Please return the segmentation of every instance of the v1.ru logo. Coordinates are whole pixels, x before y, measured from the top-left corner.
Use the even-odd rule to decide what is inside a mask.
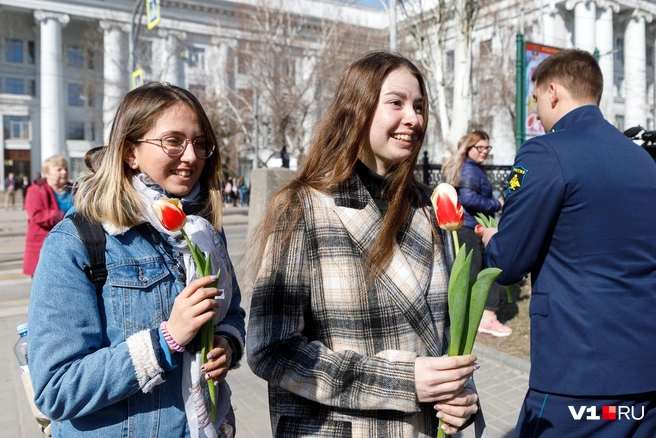
[[[597,413],[597,406],[581,406],[577,411],[574,406],[568,406],[573,419],[578,420],[584,419],[587,420],[620,420],[623,416],[627,420],[642,420],[644,417],[644,406],[640,406],[641,412],[641,416],[637,418],[634,410],[635,406],[602,406],[601,411],[601,418]],[[588,415],[584,418],[583,416],[587,411]]]

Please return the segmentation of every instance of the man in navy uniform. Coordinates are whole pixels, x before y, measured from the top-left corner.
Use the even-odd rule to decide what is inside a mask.
[[[531,369],[529,387],[518,421],[514,437],[656,437],[656,165],[647,152],[631,141],[604,119],[598,106],[603,88],[602,72],[593,56],[581,50],[563,50],[544,60],[532,74],[538,115],[547,134],[528,140],[519,150],[510,176],[508,194],[498,229],[487,229],[484,236],[486,265],[503,269],[497,282],[511,285],[531,273],[532,293],[529,311],[531,324]]]

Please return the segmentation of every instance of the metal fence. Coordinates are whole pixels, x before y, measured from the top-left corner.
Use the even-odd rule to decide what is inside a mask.
[[[421,161],[415,168],[415,174],[417,179],[422,181],[433,189],[440,183],[444,182],[444,177],[442,173],[442,164],[429,164],[428,152],[424,150],[424,155]],[[487,176],[493,191],[497,196],[505,193],[512,167],[509,165],[483,165],[482,167]]]

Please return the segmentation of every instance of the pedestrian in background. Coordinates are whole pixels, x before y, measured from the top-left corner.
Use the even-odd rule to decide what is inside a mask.
[[[476,215],[480,213],[487,216],[494,216],[503,206],[503,198],[494,199],[491,185],[481,165],[488,156],[491,149],[488,135],[485,131],[475,130],[459,139],[457,152],[446,161],[442,169],[446,182],[454,186],[457,191],[459,201],[464,208],[465,221],[463,225],[457,232],[460,244],[466,244],[467,252],[472,251],[472,258],[470,275],[472,282],[480,271],[484,269],[483,262],[484,245],[480,236],[476,234],[475,229],[477,224]],[[512,329],[501,323],[497,317],[497,312],[504,301],[505,289],[495,282],[490,289],[479,327],[478,332],[492,335],[496,337],[505,337],[512,334]]]
[[[23,209],[25,209],[25,202],[27,191],[27,190],[31,184],[28,176],[27,175],[23,175],[21,179],[21,188],[23,205]]]
[[[84,272],[90,261],[73,221],[65,218],[46,238],[32,285],[29,312],[30,341],[29,346],[30,369],[37,407],[52,419],[53,437],[112,436],[185,438],[212,437],[233,438],[236,424],[230,401],[230,389],[225,379],[228,371],[238,365],[244,351],[244,312],[240,305],[241,296],[222,230],[221,160],[212,126],[199,101],[188,91],[171,85],[153,83],[134,89],[121,100],[110,134],[109,145],[101,149],[101,158],[87,160],[99,168],[81,178],[76,194],[76,211],[92,223],[101,224],[104,231],[107,279],[99,292]],[[189,248],[181,234],[164,228],[152,209],[153,203],[165,197],[178,199],[186,215],[185,229],[191,241],[210,254],[213,270],[221,275],[200,277]],[[199,328],[214,320],[214,347],[206,356],[209,361],[200,367]],[[210,422],[206,379],[218,387],[216,422]]]
[[[14,173],[10,172],[5,180],[4,184],[5,190],[5,210],[15,209],[15,197],[17,186],[17,182],[15,178]]]
[[[62,220],[65,214],[73,205],[73,198],[71,192],[71,185],[68,179],[68,169],[67,160],[62,156],[51,156],[42,163],[42,172],[45,177],[37,180],[26,191],[24,207],[28,217],[23,266],[23,273],[27,275],[34,275],[42,245],[46,236],[55,225]]]
[[[274,196],[259,235],[261,245],[252,299],[248,339],[248,362],[255,374],[268,381],[271,420],[274,437],[435,437],[439,419],[443,419],[445,431],[451,434],[472,421],[478,409],[476,392],[467,384],[477,366],[474,355],[444,357],[447,344],[447,289],[453,244],[437,227],[429,190],[415,180],[414,167],[423,141],[428,117],[428,98],[422,74],[408,59],[389,52],[373,52],[352,63],[343,75],[332,102],[317,126],[301,168]]]
[[[656,165],[645,150],[628,139],[603,117],[599,107],[603,86],[603,77],[596,59],[587,51],[571,49],[560,51],[546,58],[532,74],[538,116],[547,134],[530,139],[519,148],[511,174],[508,193],[498,231],[488,228],[484,234],[486,264],[503,269],[498,281],[502,284],[513,284],[530,272],[532,285],[530,308],[531,360],[529,387],[519,418],[514,437],[656,437],[656,317],[656,226]]]

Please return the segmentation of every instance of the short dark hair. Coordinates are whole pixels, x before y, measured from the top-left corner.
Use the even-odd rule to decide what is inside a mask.
[[[594,99],[599,104],[603,90],[603,76],[597,60],[587,51],[576,49],[566,49],[553,54],[540,63],[531,76],[536,88],[543,86],[551,82],[557,82],[569,91],[574,99],[578,101]]]

